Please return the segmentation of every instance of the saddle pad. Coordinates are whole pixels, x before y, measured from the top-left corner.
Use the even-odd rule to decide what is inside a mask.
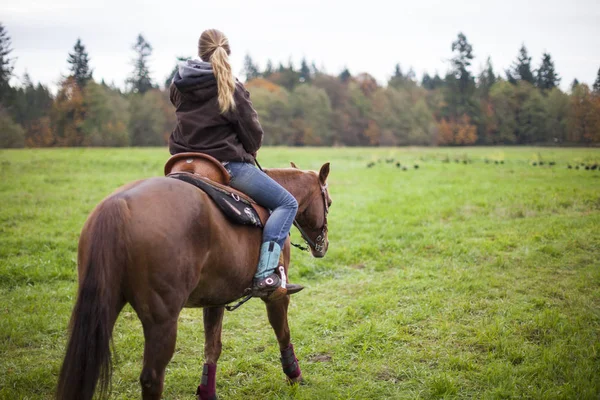
[[[202,179],[195,177],[189,173],[175,173],[167,175],[167,177],[177,179],[193,185],[202,190],[210,197],[226,216],[233,222],[244,225],[251,225],[262,228],[263,225],[259,216],[251,203],[247,200],[230,191],[226,190],[225,188],[217,187]]]

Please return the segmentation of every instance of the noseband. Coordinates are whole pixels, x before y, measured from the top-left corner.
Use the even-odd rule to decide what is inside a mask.
[[[324,249],[327,231],[328,231],[327,222],[327,217],[329,210],[327,202],[327,191],[328,185],[326,184],[320,186],[324,207],[324,223],[320,233],[315,240],[312,240],[300,225],[296,218],[292,224],[300,231],[301,235],[308,245],[316,251],[320,252]],[[296,247],[302,250],[308,250],[308,248],[292,243]]]

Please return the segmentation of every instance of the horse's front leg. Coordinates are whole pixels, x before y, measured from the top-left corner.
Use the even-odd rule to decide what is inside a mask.
[[[266,305],[269,321],[274,331],[278,341],[281,354],[281,361],[283,370],[291,384],[302,381],[302,374],[297,359],[295,355],[293,346],[290,341],[290,332],[287,318],[287,314],[289,302],[289,296],[287,296],[275,301],[266,301]]]
[[[216,370],[217,362],[221,353],[222,346],[221,339],[222,325],[224,310],[223,306],[213,308],[203,308],[203,314],[205,337],[204,351],[205,361],[203,368],[202,380],[197,390],[197,398],[200,400],[212,400],[217,399],[216,394]]]

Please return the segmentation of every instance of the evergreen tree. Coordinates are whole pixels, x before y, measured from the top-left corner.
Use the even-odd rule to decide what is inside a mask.
[[[404,83],[406,78],[405,77],[402,71],[401,67],[399,63],[397,63],[394,68],[394,72],[392,76],[388,82],[388,86],[390,86],[396,88],[401,87]]]
[[[490,88],[497,82],[497,78],[494,72],[490,57],[488,57],[486,63],[486,67],[481,73],[478,78],[478,86],[479,92],[482,97],[487,98]]]
[[[553,88],[558,86],[560,79],[557,74],[555,70],[554,64],[549,53],[544,53],[541,65],[537,72],[537,87],[543,90],[549,90]]]
[[[600,67],[597,74],[597,77],[593,85],[593,93],[596,95],[600,95]]]
[[[144,38],[141,34],[139,34],[135,43],[132,48],[136,53],[136,58],[133,60],[134,70],[127,82],[131,87],[132,92],[142,94],[155,87],[149,73],[148,60],[152,53],[152,47]]]
[[[274,73],[274,68],[271,60],[269,59],[267,62],[266,67],[263,73],[263,75],[266,79]]]
[[[434,89],[442,87],[444,84],[444,82],[437,72],[436,72],[435,76],[432,79],[432,89]]]
[[[471,61],[473,58],[472,47],[468,42],[465,35],[463,33],[459,33],[457,40],[452,43],[452,51],[457,54],[450,60],[453,67],[452,73],[458,81],[460,93],[466,93],[471,87],[473,85],[474,79],[467,67],[471,66]]]
[[[338,77],[340,80],[341,81],[344,83],[348,82],[351,78],[351,75],[348,69],[349,68],[344,68],[344,69],[340,74]]]
[[[574,78],[572,82],[570,87],[571,91],[574,91],[576,88],[580,83],[577,78]]]
[[[524,44],[523,44],[519,51],[519,54],[517,60],[513,65],[511,71],[507,71],[507,80],[513,84],[520,80],[525,81],[531,84],[535,84],[535,80],[534,75],[531,68],[531,57],[529,57],[528,52]]]
[[[261,76],[258,66],[254,63],[250,55],[248,54],[247,53],[244,59],[244,63],[243,74],[244,74],[246,78],[246,82],[259,77]]]
[[[426,89],[431,90],[433,89],[433,81],[429,74],[426,71],[423,75],[421,82],[421,86]]]
[[[412,67],[409,70],[406,74],[403,73],[400,64],[396,64],[393,75],[388,82],[388,86],[390,86],[394,88],[411,87],[415,86],[416,75]]]
[[[12,75],[13,67],[13,59],[9,58],[9,54],[12,52],[11,45],[11,40],[3,25],[0,22],[0,104],[3,104],[8,97],[10,90],[9,81]]]
[[[457,121],[462,115],[468,115],[471,120],[476,120],[477,108],[473,95],[475,90],[475,80],[469,68],[473,58],[472,47],[468,42],[466,37],[463,33],[459,33],[457,40],[452,43],[452,50],[455,54],[451,61],[452,68],[446,78],[446,89],[445,93],[447,105],[447,115]]]
[[[301,65],[299,73],[301,82],[310,82],[311,78],[310,71],[310,69],[304,57],[301,62]]]
[[[89,56],[85,49],[85,46],[81,43],[81,39],[78,38],[73,50],[73,53],[70,53],[67,61],[70,65],[69,69],[77,84],[80,88],[84,88],[88,81],[92,80],[92,71],[89,66]]]

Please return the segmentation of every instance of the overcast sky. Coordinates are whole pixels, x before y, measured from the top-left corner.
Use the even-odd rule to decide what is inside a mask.
[[[162,84],[174,66],[176,56],[196,56],[198,37],[205,28],[221,29],[230,39],[234,72],[240,74],[244,56],[248,52],[262,68],[268,59],[286,64],[291,58],[297,67],[302,57],[333,74],[338,74],[346,65],[353,74],[368,72],[384,85],[398,62],[406,70],[411,66],[420,78],[424,72],[444,74],[448,69],[452,43],[462,31],[474,48],[473,72],[477,74],[489,55],[497,74],[502,72],[514,62],[521,44],[525,43],[535,68],[539,65],[543,52],[549,52],[562,79],[561,87],[566,90],[574,78],[592,85],[600,67],[600,0],[505,0],[501,1],[469,0],[445,1],[422,0],[409,2],[388,0],[346,1],[307,0],[299,2],[287,2],[279,0],[203,1],[95,0],[1,0],[0,18],[12,40],[16,76],[22,76],[26,70],[34,82],[40,81],[55,88],[60,76],[68,71],[67,56],[79,36],[89,53],[95,79],[122,86],[132,69],[133,43],[140,32],[154,48],[150,63],[153,79]]]

